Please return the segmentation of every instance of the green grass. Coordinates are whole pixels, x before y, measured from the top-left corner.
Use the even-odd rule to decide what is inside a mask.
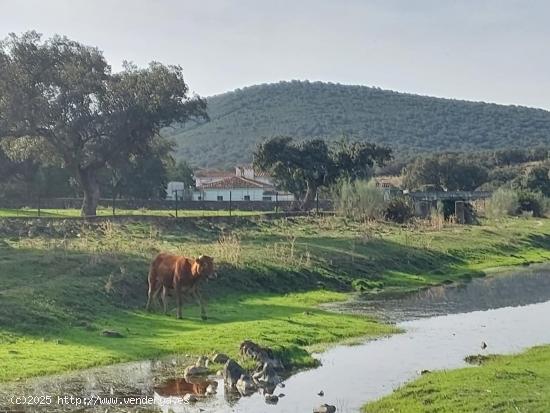
[[[116,209],[116,215],[121,216],[175,216],[175,209],[163,210],[135,209],[131,210],[127,209]],[[40,209],[40,217],[59,218],[63,218],[80,217],[80,209]],[[180,210],[178,212],[178,217],[188,217],[229,216],[229,210]],[[22,208],[20,209],[0,209],[0,218],[17,217],[38,217],[38,209]],[[249,216],[262,214],[262,211],[246,211],[233,209],[231,215],[238,216]],[[97,216],[112,216],[113,212],[111,208],[100,208],[97,209]]]
[[[1,337],[0,358],[3,368],[0,372],[0,381],[32,375],[41,375],[58,371],[146,358],[172,353],[195,354],[210,354],[219,350],[237,357],[238,344],[245,339],[256,340],[271,346],[286,359],[301,367],[314,365],[314,361],[304,349],[307,344],[330,343],[358,335],[376,336],[393,332],[393,328],[379,324],[364,317],[340,316],[315,309],[312,305],[329,300],[342,299],[341,294],[328,293],[307,293],[280,297],[262,296],[243,298],[227,298],[213,304],[210,308],[212,319],[203,323],[196,308],[190,309],[183,320],[158,314],[152,314],[137,310],[116,312],[96,318],[90,323],[85,322],[40,335],[3,333]],[[106,338],[99,334],[104,329],[113,329],[122,333],[124,338]]]
[[[535,347],[522,354],[507,356],[494,356],[478,367],[430,373],[399,389],[391,395],[365,406],[362,411],[370,413],[387,412],[425,413],[466,412],[493,412],[498,413],[511,412],[550,412],[550,346]]]
[[[0,380],[5,380],[173,353],[197,354],[223,350],[235,356],[240,341],[249,338],[273,346],[297,368],[314,363],[305,349],[354,337],[387,334],[395,330],[364,317],[329,313],[316,308],[317,303],[346,298],[345,293],[360,287],[374,294],[394,293],[482,275],[487,268],[548,260],[550,255],[550,220],[510,219],[498,222],[486,221],[480,226],[449,226],[437,231],[423,226],[400,226],[388,224],[361,224],[330,217],[319,218],[303,217],[270,221],[257,218],[242,218],[232,223],[215,223],[203,220],[161,222],[153,224],[86,223],[62,220],[42,221],[0,220],[0,367]],[[156,313],[144,313],[148,261],[161,250],[195,256],[202,253],[214,256],[219,266],[220,279],[206,285],[211,319],[205,323],[200,320],[195,305],[184,306],[184,320],[179,320]],[[102,329],[115,329],[125,335],[121,339],[101,337]]]

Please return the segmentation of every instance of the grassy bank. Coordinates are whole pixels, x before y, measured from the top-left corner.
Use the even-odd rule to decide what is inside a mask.
[[[550,412],[550,346],[534,348],[519,355],[491,357],[479,367],[432,373],[428,374],[396,391],[391,395],[364,407],[363,412],[373,413],[382,412],[404,412],[409,413],[420,412],[424,413],[433,412]]]
[[[275,347],[296,366],[310,365],[313,361],[304,349],[310,345],[334,342],[350,337],[386,334],[393,330],[364,317],[332,314],[315,308],[321,302],[344,299],[346,291],[365,290],[373,294],[408,290],[430,285],[467,279],[490,267],[538,262],[550,259],[550,220],[513,219],[497,222],[488,221],[479,226],[452,226],[436,229],[420,225],[404,227],[387,224],[360,224],[331,217],[317,218],[304,217],[270,221],[243,218],[234,223],[215,223],[201,220],[148,224],[81,223],[55,220],[48,223],[0,221],[0,366],[0,381],[29,376],[178,352],[193,354],[222,350],[234,355],[241,340],[250,338]],[[184,320],[144,312],[147,265],[158,251],[170,251],[187,255],[211,254],[220,265],[220,278],[206,286],[210,297],[209,322],[201,322],[194,304],[184,308]],[[103,329],[113,329],[123,333],[123,339],[100,336]]]

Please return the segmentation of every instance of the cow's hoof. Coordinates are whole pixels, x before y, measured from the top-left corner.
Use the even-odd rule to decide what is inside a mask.
[[[201,319],[204,321],[208,320],[207,319],[207,316],[205,315],[201,315]]]

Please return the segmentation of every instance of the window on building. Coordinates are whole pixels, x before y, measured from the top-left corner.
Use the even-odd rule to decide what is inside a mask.
[[[219,195],[217,197],[217,201],[223,201],[223,196]]]
[[[244,200],[246,201],[250,201],[250,195],[244,195]]]
[[[270,196],[263,196],[262,200],[265,201],[272,201],[272,197]]]

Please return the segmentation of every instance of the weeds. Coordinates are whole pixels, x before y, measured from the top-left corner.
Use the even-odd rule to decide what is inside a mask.
[[[241,262],[241,242],[238,236],[234,233],[227,233],[222,231],[222,232],[218,239],[216,253],[216,260],[223,261],[236,266]]]

